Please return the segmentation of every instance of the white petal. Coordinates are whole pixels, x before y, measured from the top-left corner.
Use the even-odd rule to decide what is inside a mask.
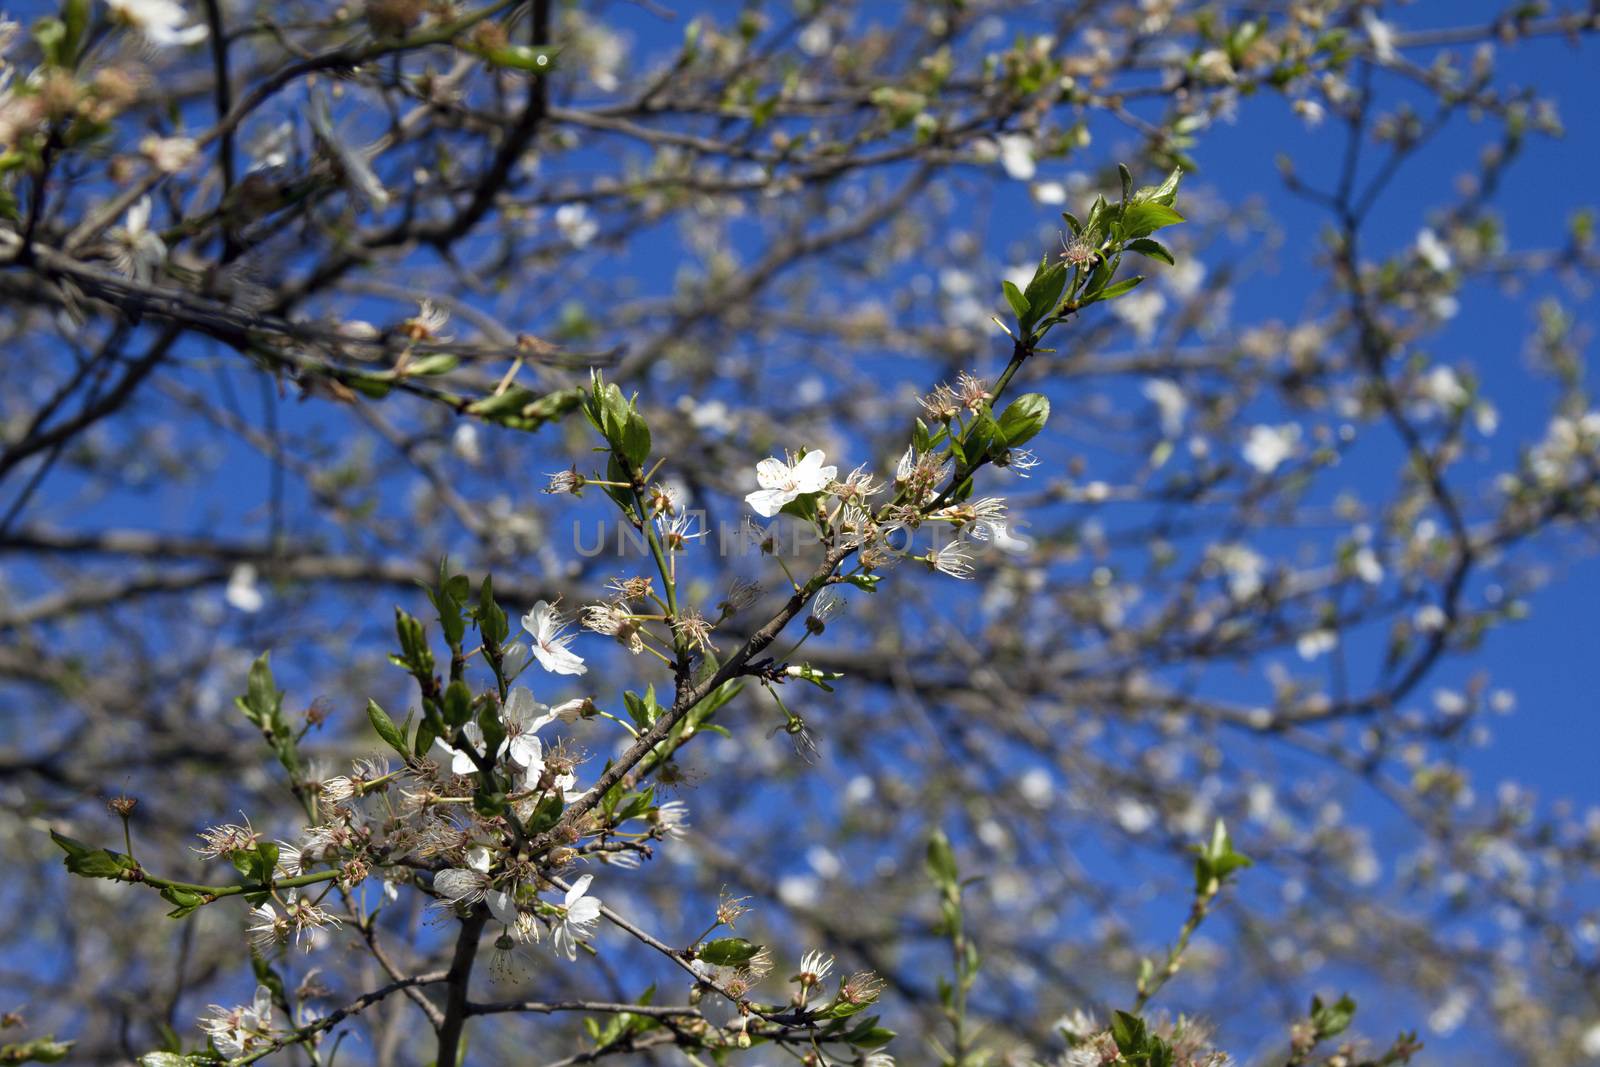
[[[253,1001],[253,1012],[263,1027],[270,1026],[272,1001],[272,995],[270,989],[263,985],[258,985],[255,991]]]
[[[775,517],[787,503],[795,498],[796,493],[773,488],[769,488],[752,492],[745,497],[746,501],[757,514],[767,518]]]
[[[544,710],[544,706],[535,700],[531,691],[524,687],[517,687],[510,692],[502,710],[502,719],[507,723],[516,723],[522,726],[531,721]]]
[[[500,890],[495,890],[487,893],[486,900],[490,911],[494,916],[496,920],[504,925],[513,927],[517,925],[519,916],[514,897],[511,893]]]
[[[537,645],[533,646],[533,652],[543,668],[552,673],[566,675],[581,675],[587,672],[583,659],[561,645],[555,644],[547,648]]]
[[[584,896],[593,880],[593,875],[585,874],[573,882],[565,894],[564,902],[566,907],[570,910],[574,904]]]
[[[764,489],[778,489],[787,484],[791,479],[791,474],[789,466],[776,458],[768,458],[759,462],[756,467],[758,484]]]
[[[543,600],[536,602],[531,611],[522,618],[522,625],[525,630],[535,637],[535,643],[542,643],[548,639],[549,633],[553,631],[552,618],[553,612],[549,603]]]
[[[450,868],[436,873],[433,884],[434,890],[447,900],[457,902],[475,897],[481,889],[483,877],[474,871],[458,868]]]
[[[564,702],[548,709],[548,714],[543,717],[545,721],[558,720],[565,722],[571,722],[580,717],[589,700],[583,698],[576,698]]]
[[[803,476],[797,477],[797,487],[801,493],[814,493],[823,491],[837,476],[837,466],[830,465],[811,472],[806,472]]]
[[[142,232],[147,228],[152,209],[152,200],[147,194],[128,209],[126,229],[130,234],[137,234]]]
[[[797,480],[803,477],[808,477],[820,468],[825,458],[825,453],[819,450],[808,451],[795,465],[792,471]]]
[[[539,738],[531,734],[523,734],[511,741],[509,748],[510,758],[520,766],[531,769],[536,766],[542,769],[542,744]]]

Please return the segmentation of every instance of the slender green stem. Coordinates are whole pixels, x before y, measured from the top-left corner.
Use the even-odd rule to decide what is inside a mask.
[[[214,899],[258,892],[270,892],[276,889],[295,888],[330,881],[338,878],[341,872],[332,870],[261,882],[216,886],[185,882],[159,877],[135,868],[120,874],[120,880],[143,883],[162,889],[171,889],[196,894]]]
[[[1139,1013],[1165,984],[1177,974],[1192,937],[1207,916],[1217,895],[1216,889],[1209,888],[1196,895],[1189,914],[1180,930],[1178,939],[1170,949],[1163,965],[1148,981],[1143,975],[1139,980],[1136,1000],[1132,1009],[1135,1014]]]

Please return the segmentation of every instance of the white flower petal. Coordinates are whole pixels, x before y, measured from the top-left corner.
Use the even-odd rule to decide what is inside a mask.
[[[795,498],[796,493],[773,488],[757,490],[747,495],[745,500],[757,514],[767,518],[775,517],[786,504]]]

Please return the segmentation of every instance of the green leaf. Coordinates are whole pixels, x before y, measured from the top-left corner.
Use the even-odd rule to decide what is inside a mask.
[[[947,837],[942,829],[936,829],[930,836],[926,850],[926,866],[930,876],[935,883],[947,891],[955,889],[959,884],[959,870],[953,850]]]
[[[1170,265],[1175,265],[1175,260],[1171,252],[1158,242],[1149,238],[1141,238],[1130,241],[1126,246],[1129,251],[1137,252],[1150,258],[1158,260]]]
[[[275,688],[269,661],[269,653],[264,653],[254,661],[248,675],[246,695],[236,698],[236,705],[252,723],[265,732],[270,731],[279,724],[283,693]]]
[[[420,377],[445,375],[460,365],[460,356],[447,353],[434,353],[414,360],[404,367],[401,373],[406,377]]]
[[[646,730],[654,723],[657,712],[652,695],[648,703],[637,694],[631,691],[625,691],[624,696],[625,708],[635,725],[642,731]]]
[[[507,737],[507,730],[498,705],[495,701],[487,699],[480,702],[476,717],[477,723],[482,733],[484,751],[488,753],[497,752]]]
[[[203,898],[192,892],[171,887],[162,889],[160,894],[162,898],[175,905],[174,909],[166,914],[171,918],[184,918],[204,904]]]
[[[398,607],[395,610],[397,637],[401,651],[400,656],[394,660],[399,665],[421,679],[431,677],[435,661],[427,642],[424,628],[420,622]]]
[[[388,714],[373,700],[369,699],[367,710],[369,720],[378,736],[404,759],[410,754],[404,734],[396,725]]]
[[[52,16],[47,16],[36,21],[32,28],[32,34],[48,62],[53,65],[60,66],[68,65],[65,55],[68,32],[65,22]]]
[[[635,410],[630,409],[623,423],[620,445],[622,453],[634,467],[642,470],[649,456],[651,447],[651,433],[643,417]]]
[[[128,856],[105,849],[96,848],[51,830],[50,835],[53,841],[67,853],[64,863],[68,871],[81,877],[116,879],[124,871],[137,869],[137,864]]]
[[[1250,858],[1235,851],[1223,820],[1219,819],[1215,822],[1211,839],[1207,844],[1193,847],[1198,856],[1196,863],[1196,893],[1213,893],[1234,871],[1252,866],[1253,862]]]
[[[539,394],[520,386],[513,386],[500,393],[483,398],[468,405],[466,409],[467,414],[490,420],[497,420],[501,417],[520,413],[525,406],[537,399]]]
[[[761,951],[762,946],[739,937],[727,937],[709,941],[698,951],[698,958],[714,966],[737,966],[747,962]]]
[[[63,1060],[75,1043],[71,1041],[59,1042],[51,1036],[37,1039],[24,1043],[0,1046],[0,1064],[20,1064],[32,1062],[53,1063]]]
[[[963,442],[963,452],[973,462],[988,453],[991,444],[1001,438],[1002,431],[985,404],[976,414],[967,428]]]
[[[1338,1001],[1331,1005],[1324,1005],[1318,997],[1313,997],[1311,1008],[1311,1020],[1319,1041],[1336,1036],[1346,1030],[1352,1022],[1357,1009],[1356,1003],[1347,995],[1342,995]]]
[[[542,799],[527,823],[527,830],[531,833],[541,833],[553,827],[559,819],[564,809],[564,799],[558,792]]]
[[[547,73],[554,69],[554,61],[559,50],[552,46],[509,45],[499,48],[489,49],[475,48],[471,50],[487,62],[496,66],[541,74]]]
[[[464,681],[458,679],[451,682],[444,695],[443,717],[446,724],[452,727],[461,727],[471,720],[472,693],[470,689]]]
[[[1044,427],[1050,414],[1050,401],[1040,393],[1029,393],[1019,397],[1008,406],[998,421],[1000,437],[1007,447],[1016,447],[1036,436]]]
[[[512,429],[532,431],[584,404],[590,395],[588,390],[575,387],[542,394],[517,386],[500,393],[476,401],[466,408],[466,413]],[[590,414],[591,421],[595,422],[595,416]]]
[[[439,735],[433,719],[425,718],[419,725],[413,741],[412,752],[419,757],[425,756]]]
[[[1019,323],[1025,331],[1030,329],[1032,325],[1052,312],[1062,296],[1067,280],[1068,274],[1065,264],[1060,262],[1051,263],[1048,259],[1042,259],[1039,267],[1024,294],[1028,304],[1027,315],[1020,319]]]
[[[1113,1039],[1119,1050],[1126,1056],[1137,1055],[1143,1051],[1146,1041],[1146,1024],[1139,1017],[1123,1011],[1115,1011],[1111,1026],[1111,1032]]]
[[[1141,189],[1136,198],[1140,201],[1147,201],[1169,206],[1174,204],[1178,187],[1183,174],[1183,168],[1179,166],[1174,168],[1160,186],[1152,188]]]
[[[451,650],[458,650],[465,635],[464,602],[470,594],[470,584],[464,575],[452,575],[449,571],[448,558],[440,558],[437,586],[425,588],[430,601],[435,607],[443,635]]]
[[[896,1032],[880,1026],[867,1026],[863,1025],[851,1031],[846,1038],[847,1042],[854,1047],[864,1049],[879,1048],[889,1043],[896,1036]]]
[[[1146,236],[1160,229],[1184,222],[1186,218],[1173,208],[1165,204],[1154,201],[1130,205],[1124,214],[1122,221],[1122,231],[1125,238],[1132,239]]]
[[[1002,282],[1002,286],[1006,300],[1020,321],[1028,315],[1030,305],[1027,299],[1014,283],[1008,280]]]
[[[495,600],[491,576],[486,574],[480,585],[478,601],[474,611],[485,648],[497,648],[503,645],[509,635],[509,624],[506,614]]]
[[[91,12],[91,0],[65,0],[62,10],[62,18],[66,33],[63,43],[63,60],[69,65],[76,65],[79,48],[89,24]]]
[[[1108,286],[1093,297],[1091,302],[1111,300],[1125,294],[1138,286],[1145,280],[1145,276],[1135,275]]]

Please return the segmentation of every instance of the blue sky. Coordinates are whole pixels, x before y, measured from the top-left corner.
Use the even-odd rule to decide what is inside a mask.
[[[1600,736],[1589,617],[1600,596],[1600,566],[1583,558],[1569,563],[1556,541],[1546,549],[1556,579],[1534,599],[1531,620],[1499,630],[1473,662],[1449,661],[1428,686],[1458,684],[1472,669],[1488,668],[1495,683],[1516,691],[1520,711],[1511,719],[1495,720],[1494,745],[1467,758],[1486,778],[1516,778],[1548,797],[1569,797],[1581,805],[1600,803],[1593,767]],[[1324,216],[1284,190],[1273,159],[1287,151],[1306,175],[1333,168],[1343,143],[1330,124],[1311,131],[1280,100],[1268,95],[1245,103],[1240,123],[1213,126],[1193,152],[1201,168],[1190,183],[1215,190],[1232,201],[1259,196],[1287,238],[1272,255],[1273,267],[1240,291],[1233,316],[1238,322],[1293,314],[1317,299],[1307,277]],[[1592,106],[1597,49],[1546,40],[1498,49],[1503,79],[1531,86],[1559,100],[1568,135],[1559,142],[1533,137],[1496,200],[1516,246],[1557,245],[1571,211],[1595,202],[1592,176],[1600,163],[1600,117]],[[1517,443],[1538,439],[1548,415],[1551,387],[1528,374],[1523,353],[1537,291],[1510,295],[1476,288],[1463,296],[1461,313],[1430,348],[1443,358],[1467,361],[1479,372],[1503,419],[1494,447],[1501,461]],[[226,468],[201,496],[182,486],[88,503],[75,496],[72,478],[61,477],[41,500],[39,515],[58,522],[193,530],[225,520],[240,529],[260,530],[267,467],[257,454],[233,442],[210,458]],[[1485,130],[1458,119],[1428,153],[1401,173],[1375,212],[1365,248],[1372,256],[1409,246],[1432,208],[1486,140]],[[998,196],[983,225],[987,248],[997,256],[1018,243],[1019,236],[1054,230],[1056,209],[1033,205],[1019,184],[1014,196]],[[1394,17],[1400,27],[1467,22],[1489,17],[1499,5],[1482,1],[1416,3]],[[319,400],[301,404],[292,399],[275,405],[286,427],[299,431],[320,426],[331,439],[347,425],[347,414]],[[615,5],[614,15],[630,22],[641,51],[668,47],[680,32],[630,5]],[[645,284],[665,283],[671,274],[665,255],[661,265],[631,263]],[[240,410],[257,418],[262,400],[251,387],[240,393]],[[1042,163],[1040,178],[1063,177],[1071,164]],[[1585,317],[1593,317],[1594,303],[1561,293]],[[304,496],[291,485],[291,516],[306,506]],[[527,474],[529,495],[543,469]]]

